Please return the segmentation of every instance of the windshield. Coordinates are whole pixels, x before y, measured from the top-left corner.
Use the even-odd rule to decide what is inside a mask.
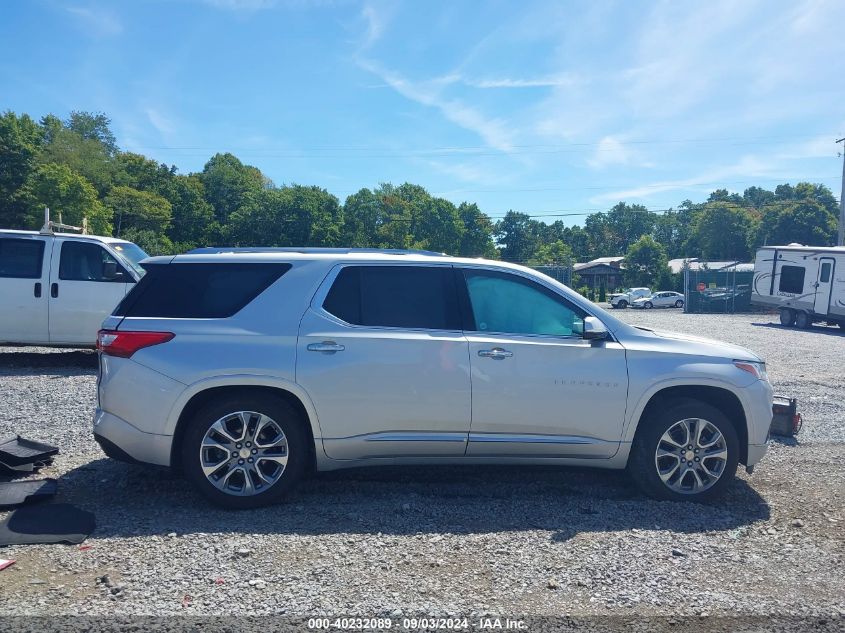
[[[142,277],[145,273],[144,268],[139,265],[139,262],[150,256],[145,251],[135,244],[130,242],[118,242],[110,244],[111,248],[119,255],[123,263],[135,271]]]

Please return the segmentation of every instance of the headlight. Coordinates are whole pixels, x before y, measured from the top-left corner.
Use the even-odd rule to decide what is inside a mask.
[[[739,360],[734,360],[733,362],[736,367],[753,375],[758,379],[764,381],[768,381],[768,379],[765,362],[759,362]]]

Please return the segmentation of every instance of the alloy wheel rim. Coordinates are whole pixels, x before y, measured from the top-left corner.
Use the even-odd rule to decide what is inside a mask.
[[[658,476],[669,489],[681,494],[697,494],[707,490],[717,483],[725,471],[728,457],[727,444],[724,436],[715,425],[707,420],[699,418],[686,418],[675,423],[660,437],[655,454],[655,464]]]
[[[199,454],[201,468],[208,481],[219,490],[232,496],[251,496],[262,493],[278,482],[285,470],[288,459],[288,443],[285,435],[278,423],[268,416],[255,411],[238,411],[227,414],[213,423],[203,437]]]

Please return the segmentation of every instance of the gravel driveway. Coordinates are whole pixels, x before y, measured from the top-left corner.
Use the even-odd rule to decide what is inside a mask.
[[[806,424],[798,442],[775,442],[752,477],[742,473],[726,498],[716,505],[656,502],[639,495],[623,473],[556,468],[476,467],[373,469],[323,474],[306,483],[284,506],[245,512],[226,512],[210,507],[169,472],[106,460],[91,437],[90,427],[95,401],[95,355],[81,351],[0,348],[0,434],[14,432],[60,445],[62,454],[41,475],[61,477],[59,499],[97,513],[98,528],[84,546],[17,546],[0,549],[0,558],[17,558],[17,564],[0,572],[0,615],[42,614],[197,615],[278,614],[441,615],[572,615],[757,616],[769,614],[824,617],[826,622],[845,622],[845,468],[845,419],[842,402],[845,397],[845,332],[821,326],[808,331],[781,328],[770,315],[684,315],[675,310],[613,313],[637,325],[707,336],[745,345],[766,356],[776,393],[798,395]]]

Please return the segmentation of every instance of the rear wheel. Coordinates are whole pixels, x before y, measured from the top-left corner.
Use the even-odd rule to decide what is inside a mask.
[[[684,304],[683,300],[680,299],[675,302],[675,307],[678,308],[682,308]]]
[[[184,436],[182,447],[182,462],[186,476],[202,494],[215,504],[230,509],[252,508],[279,502],[301,479],[310,455],[304,422],[290,404],[279,398],[265,395],[250,396],[231,396],[212,402],[201,409],[192,420]]]
[[[797,311],[795,318],[795,324],[798,328],[805,329],[809,328],[812,324],[811,318],[807,312],[801,311]]]
[[[780,310],[780,323],[785,326],[791,326],[795,324],[796,316],[795,311],[790,308],[784,308]]]
[[[671,500],[703,501],[719,497],[733,481],[737,468],[740,444],[735,428],[722,412],[710,405],[696,400],[687,399],[670,402],[667,407],[642,421],[633,445],[628,467],[630,474],[644,493],[658,499]]]

